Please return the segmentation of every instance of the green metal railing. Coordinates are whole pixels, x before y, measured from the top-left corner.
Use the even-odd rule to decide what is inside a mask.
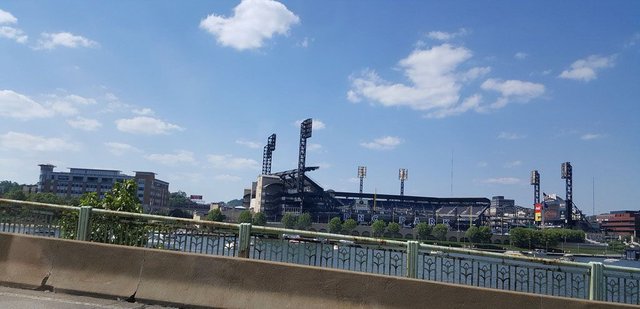
[[[31,234],[39,236],[63,238],[195,253],[231,256],[372,273],[530,293],[635,304],[640,304],[640,269],[613,266],[600,263],[582,263],[558,260],[537,258],[423,244],[416,241],[400,241],[269,227],[206,221],[113,211],[88,207],[76,207],[0,199],[0,232]]]

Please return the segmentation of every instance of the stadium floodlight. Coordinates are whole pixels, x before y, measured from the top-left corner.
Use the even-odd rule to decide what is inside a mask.
[[[572,169],[570,162],[563,162],[561,166],[561,177],[562,179],[566,179],[570,177],[571,171],[571,167]]]
[[[366,166],[359,166],[358,169],[358,177],[361,178],[366,178],[367,168]]]
[[[276,135],[275,133],[271,135],[270,135],[268,139],[268,146],[270,151],[275,151],[276,147]]]
[[[301,124],[301,138],[310,138],[312,135],[312,119],[311,118],[304,120]]]
[[[539,185],[540,183],[540,176],[538,171],[537,170],[533,170],[531,173],[531,179],[530,184],[533,185]]]
[[[403,181],[408,179],[408,170],[404,168],[400,168],[399,171],[399,180]]]

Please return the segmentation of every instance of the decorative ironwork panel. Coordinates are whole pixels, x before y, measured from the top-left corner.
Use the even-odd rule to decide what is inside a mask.
[[[616,302],[640,305],[640,272],[623,271],[616,269],[607,269],[605,264],[604,278],[605,288],[605,301]]]

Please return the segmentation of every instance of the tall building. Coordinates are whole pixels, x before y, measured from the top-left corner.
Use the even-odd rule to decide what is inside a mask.
[[[637,236],[640,229],[640,212],[627,210],[625,211],[612,211],[608,214],[603,214],[596,216],[596,220],[600,224],[602,231],[615,235],[628,236],[626,235]]]
[[[135,179],[138,186],[138,190],[137,194],[145,211],[156,209],[164,208],[168,206],[169,193],[169,183],[155,178],[155,173],[149,172],[135,172],[135,176],[127,175],[118,170],[89,169],[83,168],[70,168],[68,172],[58,172],[54,171],[55,166],[48,164],[40,164],[40,174],[37,191],[45,193],[47,192],[54,193],[59,196],[70,197],[79,197],[83,194],[89,192],[94,192],[102,199],[105,193],[110,191],[115,183],[130,179]]]

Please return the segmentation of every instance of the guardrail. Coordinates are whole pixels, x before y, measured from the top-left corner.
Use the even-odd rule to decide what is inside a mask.
[[[19,233],[141,247],[197,253],[240,257],[380,274],[522,292],[595,300],[636,304],[640,304],[640,269],[613,266],[600,263],[580,263],[567,261],[537,258],[423,244],[416,241],[400,241],[260,226],[253,226],[247,223],[235,224],[113,211],[84,206],[78,207],[0,199],[0,232]]]

